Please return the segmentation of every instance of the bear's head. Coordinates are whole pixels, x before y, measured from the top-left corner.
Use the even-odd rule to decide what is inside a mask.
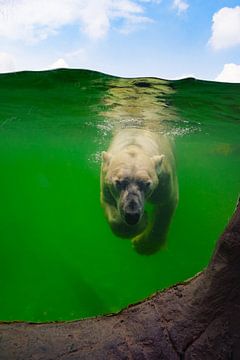
[[[123,221],[128,225],[137,225],[141,219],[144,213],[144,203],[152,194],[158,185],[158,176],[161,171],[161,166],[164,156],[165,155],[157,155],[150,157],[142,152],[141,153],[134,151],[124,151],[113,155],[108,152],[102,152],[102,165],[104,180],[104,186],[106,186],[115,200],[118,211]]]

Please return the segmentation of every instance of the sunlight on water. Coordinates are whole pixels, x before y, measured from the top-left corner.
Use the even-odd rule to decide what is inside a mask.
[[[151,78],[127,79],[116,78],[91,71],[73,70],[44,71],[0,75],[0,190],[1,194],[0,223],[1,248],[0,257],[0,320],[48,321],[76,319],[118,311],[129,304],[140,300],[156,291],[192,276],[207,264],[217,239],[233,212],[239,192],[240,168],[239,164],[240,152],[239,139],[240,85],[205,82],[188,79],[181,81],[169,81]],[[180,192],[180,202],[172,222],[166,247],[153,256],[141,256],[134,251],[130,242],[113,235],[104,216],[100,203],[100,186],[99,181],[101,152],[107,149],[115,131],[127,127],[146,128],[166,134],[174,140]]]

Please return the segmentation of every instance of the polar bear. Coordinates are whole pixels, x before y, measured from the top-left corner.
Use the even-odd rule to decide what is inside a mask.
[[[178,201],[178,184],[176,175],[175,162],[170,140],[165,136],[154,133],[143,129],[127,128],[117,132],[107,152],[102,152],[101,181],[101,203],[112,231],[118,236],[125,238],[130,238],[136,251],[143,254],[151,254],[157,251],[165,241],[170,222]]]

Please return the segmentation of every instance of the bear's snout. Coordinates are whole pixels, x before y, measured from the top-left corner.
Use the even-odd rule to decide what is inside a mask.
[[[124,218],[127,224],[130,225],[135,225],[139,222],[141,215],[139,200],[132,197],[128,200],[126,205],[124,209]]]
[[[121,193],[119,205],[119,210],[122,218],[127,225],[137,225],[139,222],[143,214],[144,201],[143,196],[139,190],[134,186],[129,185],[127,189]]]
[[[130,200],[128,204],[127,209],[131,211],[129,212],[133,212],[137,211],[138,207],[138,205],[137,201],[133,200]]]

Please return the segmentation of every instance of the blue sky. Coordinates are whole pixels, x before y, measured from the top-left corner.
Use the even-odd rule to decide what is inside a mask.
[[[130,77],[139,76],[154,76],[170,79],[192,76],[202,79],[240,82],[240,1],[230,0],[214,0],[208,1],[194,0],[42,0],[1,0],[0,5],[0,72],[7,72],[23,70],[40,70],[58,67],[85,68],[96,70],[115,75]]]

